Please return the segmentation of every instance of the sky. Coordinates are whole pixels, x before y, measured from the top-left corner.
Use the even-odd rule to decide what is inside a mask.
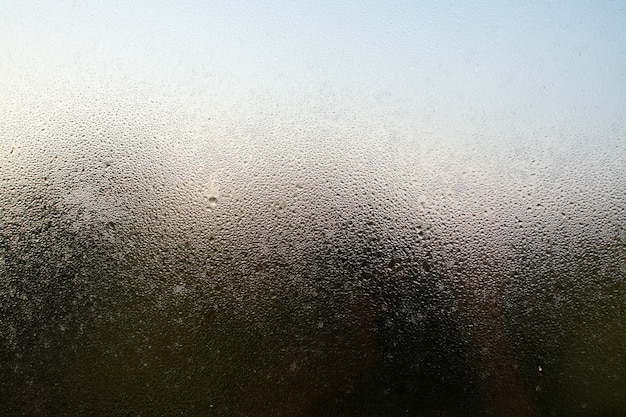
[[[543,127],[559,122],[586,124],[614,120],[626,112],[626,5],[622,2],[454,2],[248,2],[187,2],[182,5],[154,2],[85,2],[77,1],[23,2],[5,1],[0,4],[0,70],[5,83],[55,80],[76,85],[102,82],[106,86],[142,84],[157,94],[178,95],[199,105],[244,107],[284,102],[287,106],[315,105],[342,110],[429,120],[440,126],[464,124],[491,126],[496,130],[509,128],[513,119]]]

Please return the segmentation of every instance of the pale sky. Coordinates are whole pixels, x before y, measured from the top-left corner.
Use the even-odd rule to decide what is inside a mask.
[[[514,121],[544,127],[559,123],[580,123],[584,125],[617,120],[626,113],[626,2],[471,2],[334,2],[187,2],[185,6],[173,6],[167,2],[104,2],[60,1],[21,2],[4,1],[0,6],[0,82],[12,84],[21,80],[65,80],[78,86],[94,82],[127,84],[137,79],[158,94],[195,94],[191,100],[200,103],[217,96],[226,107],[232,99],[238,109],[269,102],[324,106],[383,115],[394,114],[409,118],[426,118],[437,125],[477,123],[505,129]]]

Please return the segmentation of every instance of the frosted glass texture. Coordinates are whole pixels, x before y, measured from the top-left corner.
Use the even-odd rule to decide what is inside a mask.
[[[626,414],[626,117],[626,3],[622,2],[350,2],[190,2],[182,5],[137,1],[5,1],[0,4],[0,416],[114,416],[621,416]]]

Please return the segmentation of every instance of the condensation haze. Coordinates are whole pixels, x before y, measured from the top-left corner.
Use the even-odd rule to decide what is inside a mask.
[[[166,2],[3,1],[0,5],[0,415],[396,416],[620,416],[626,414],[626,24],[626,4],[619,2],[501,2],[497,4],[456,2],[189,2],[175,6]]]

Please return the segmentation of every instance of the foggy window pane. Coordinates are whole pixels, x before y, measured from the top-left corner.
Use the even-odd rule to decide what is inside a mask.
[[[0,415],[57,416],[95,415],[284,416],[617,416],[626,414],[626,122],[626,4],[621,2],[469,4],[465,2],[187,2],[179,6],[158,2],[7,1],[0,3]]]

